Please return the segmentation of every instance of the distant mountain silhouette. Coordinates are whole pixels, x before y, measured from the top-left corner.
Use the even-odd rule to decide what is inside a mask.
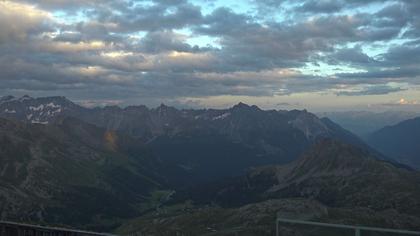
[[[358,111],[345,111],[343,112],[328,112],[316,113],[320,117],[327,117],[337,123],[344,128],[364,139],[368,138],[372,133],[386,126],[394,125],[405,120],[414,118],[420,115],[419,112],[390,111],[380,112]]]
[[[375,148],[390,157],[400,162],[410,166],[414,168],[420,169],[420,117],[408,120],[407,120],[392,126],[388,126],[377,131],[372,134],[368,139],[368,143]]]

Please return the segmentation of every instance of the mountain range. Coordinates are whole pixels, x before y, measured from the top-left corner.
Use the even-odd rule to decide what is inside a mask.
[[[180,110],[163,104],[159,107],[150,109],[145,106],[131,106],[124,108],[113,106],[89,109],[78,105],[63,97],[32,98],[28,96],[17,98],[6,96],[0,100],[0,117],[11,119],[27,123],[52,124],[61,117],[72,117],[84,122],[112,131],[117,131],[141,140],[149,146],[159,159],[182,167],[196,176],[195,180],[199,181],[210,180],[221,177],[242,174],[248,168],[254,166],[279,163],[286,163],[295,159],[308,147],[320,138],[330,137],[362,147],[369,148],[364,142],[357,137],[326,118],[320,119],[313,114],[304,110],[281,111],[275,110],[262,110],[255,106],[251,106],[241,103],[227,109]],[[217,174],[213,169],[218,169]]]
[[[143,229],[155,236],[162,225],[150,222],[169,222],[168,235],[174,234],[173,227],[189,228],[194,236],[204,232],[195,220],[212,221],[211,216],[219,217],[230,216],[232,221],[218,222],[208,228],[215,230],[240,228],[248,232],[271,233],[273,228],[263,225],[272,223],[275,212],[281,209],[314,209],[316,218],[332,221],[337,213],[347,222],[368,217],[372,223],[413,228],[419,222],[419,173],[390,159],[395,154],[377,151],[353,134],[327,118],[320,118],[305,110],[265,110],[242,103],[226,109],[177,109],[163,104],[155,109],[140,105],[122,108],[117,106],[87,108],[76,104],[64,97],[46,97],[40,98],[7,96],[0,98],[0,201],[1,219],[69,225],[87,229],[110,230],[122,224],[118,232],[138,231],[138,226],[150,225]],[[261,229],[250,228],[253,218],[249,215],[255,210],[261,213]],[[245,219],[246,226],[241,225],[240,219]],[[403,219],[399,224],[393,217]],[[126,223],[137,216],[141,218]]]

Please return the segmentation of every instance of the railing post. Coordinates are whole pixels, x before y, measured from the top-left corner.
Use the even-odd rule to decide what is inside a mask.
[[[277,218],[276,221],[276,236],[279,236],[279,222]]]
[[[361,236],[360,229],[361,228],[355,228],[355,236]]]

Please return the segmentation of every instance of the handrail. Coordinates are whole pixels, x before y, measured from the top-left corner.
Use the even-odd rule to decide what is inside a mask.
[[[72,229],[57,227],[52,227],[37,225],[28,224],[24,223],[20,223],[9,221],[0,221],[0,230],[2,225],[16,227],[23,227],[40,230],[57,231],[61,231],[75,233],[88,235],[97,236],[117,236],[113,234],[104,233],[100,233],[96,232],[73,229]]]
[[[418,231],[403,230],[374,227],[360,226],[356,226],[340,224],[325,223],[319,222],[308,221],[300,220],[296,220],[281,218],[277,218],[276,221],[276,236],[280,236],[279,227],[279,222],[283,223],[298,224],[316,226],[335,228],[350,229],[354,230],[355,232],[355,236],[359,236],[361,235],[361,231],[373,231],[387,233],[405,234],[410,235],[420,235],[420,232]]]

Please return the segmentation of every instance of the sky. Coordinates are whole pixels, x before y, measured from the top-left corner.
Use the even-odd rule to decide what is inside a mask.
[[[92,0],[0,0],[0,95],[65,96],[83,105],[90,106],[144,104],[152,107],[163,103],[179,107],[227,107],[240,101],[265,108],[284,109],[304,108],[315,111],[358,110],[420,110],[420,0],[389,0],[304,0],[300,1],[282,0]]]

